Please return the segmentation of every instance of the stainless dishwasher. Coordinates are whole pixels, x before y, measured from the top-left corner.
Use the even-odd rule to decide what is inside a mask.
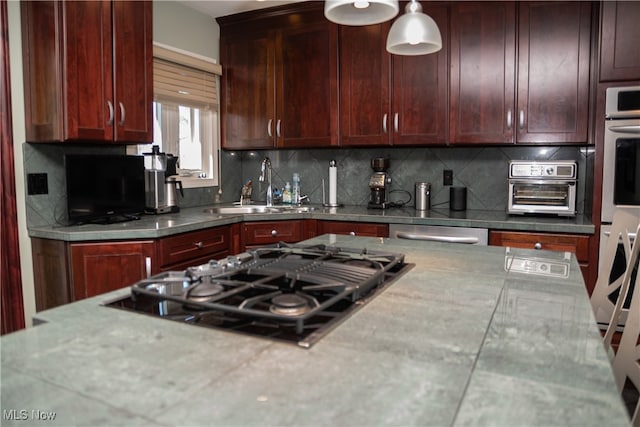
[[[389,237],[394,238],[412,240],[433,241],[465,244],[488,245],[488,229],[482,228],[455,227],[445,226],[410,225],[404,224],[390,224],[389,229]]]

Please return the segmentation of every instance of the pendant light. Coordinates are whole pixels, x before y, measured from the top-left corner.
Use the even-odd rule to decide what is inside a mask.
[[[325,16],[328,20],[341,25],[360,26],[375,24],[391,20],[399,13],[399,5],[397,0],[325,0]]]
[[[405,14],[399,17],[393,24],[388,34],[387,41],[387,51],[393,54],[410,56],[430,54],[439,51],[442,47],[441,35],[437,25],[433,19],[422,12],[422,6],[416,0],[412,0],[405,8]]]

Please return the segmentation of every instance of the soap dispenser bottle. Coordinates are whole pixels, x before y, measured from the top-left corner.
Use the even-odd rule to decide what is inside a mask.
[[[286,182],[286,184],[282,193],[282,203],[285,204],[290,204],[292,203],[291,186],[289,182]]]

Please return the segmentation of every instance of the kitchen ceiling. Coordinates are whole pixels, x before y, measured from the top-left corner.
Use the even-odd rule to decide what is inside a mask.
[[[209,1],[201,0],[177,0],[189,7],[214,18],[252,10],[260,9],[287,4],[300,2],[305,0],[265,0],[261,1],[255,0],[213,0]]]

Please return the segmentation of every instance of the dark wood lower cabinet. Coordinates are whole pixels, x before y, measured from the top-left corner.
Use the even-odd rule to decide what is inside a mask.
[[[519,248],[574,252],[578,260],[589,295],[592,293],[595,282],[595,277],[597,273],[597,262],[594,266],[589,259],[589,247],[591,240],[591,236],[587,235],[552,233],[537,233],[506,231],[499,231],[491,230],[489,237],[489,245]]]
[[[243,224],[242,241],[242,250],[255,246],[277,243],[279,242],[294,243],[303,239],[303,220],[294,220],[292,221],[268,221],[250,222]]]
[[[231,226],[218,227],[170,236],[166,238],[128,241],[69,242],[36,238],[32,238],[32,252],[35,286],[36,310],[40,311],[78,300],[129,286],[151,274],[155,274],[167,270],[179,270],[191,266],[205,263],[212,259],[224,258],[236,249],[238,236],[234,231],[239,225],[235,224]]]
[[[35,288],[36,310],[40,311],[68,303],[72,301],[72,295],[70,285],[70,275],[68,265],[68,243],[63,241],[34,238],[31,240],[33,265]]]
[[[334,234],[342,234],[369,237],[389,237],[389,228],[388,224],[374,223],[347,222],[341,221],[318,221],[317,226],[317,231],[318,235],[329,233]]]
[[[135,242],[87,243],[70,245],[70,251],[73,300],[77,300],[97,295],[131,285],[152,273],[152,263],[155,253],[155,243],[151,241]]]

